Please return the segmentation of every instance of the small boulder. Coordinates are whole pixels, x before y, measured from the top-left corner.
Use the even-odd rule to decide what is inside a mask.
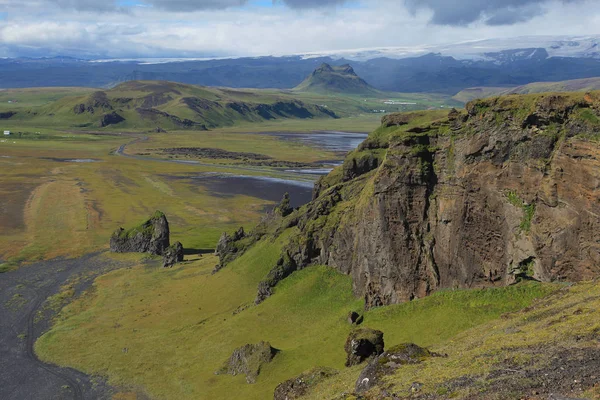
[[[364,318],[358,313],[354,311],[350,311],[347,318],[348,323],[352,325],[359,325],[363,322]]]
[[[216,375],[227,374],[235,376],[239,374],[246,374],[246,381],[250,384],[256,383],[257,378],[263,365],[272,361],[272,360],[279,351],[271,346],[270,343],[264,341],[257,344],[247,344],[235,350],[229,359],[222,368],[215,372]]]
[[[321,367],[317,367],[294,378],[288,380],[278,385],[275,390],[274,395],[274,400],[295,400],[307,395],[312,388],[321,382],[329,378],[338,374],[337,370],[331,368]]]
[[[184,248],[180,242],[176,242],[165,250],[163,256],[163,268],[171,267],[180,262],[184,261]]]
[[[366,367],[362,371],[355,385],[355,389],[356,393],[364,393],[380,382],[382,377],[393,374],[399,367],[409,364],[417,364],[431,357],[440,356],[431,352],[427,349],[423,348],[411,343],[395,346],[382,354],[372,359]],[[421,386],[416,385],[419,391]],[[413,383],[413,388],[416,386]]]
[[[165,250],[169,247],[169,225],[165,215],[162,212],[158,211],[147,220],[141,224],[128,230],[121,227],[112,234],[110,241],[110,248],[111,252],[122,253],[136,252],[143,253],[149,253],[155,255],[162,255]]]
[[[383,332],[367,328],[362,328],[352,331],[346,341],[344,348],[347,354],[347,360],[345,364],[348,367],[360,364],[368,358],[382,354],[384,350],[384,345]]]

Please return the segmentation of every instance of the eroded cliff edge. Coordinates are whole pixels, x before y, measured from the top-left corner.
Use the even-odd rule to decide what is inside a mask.
[[[471,102],[462,113],[454,110],[446,116],[434,111],[385,116],[381,125],[359,148],[348,156],[344,164],[316,184],[314,201],[285,217],[274,213],[249,234],[255,240],[284,233],[290,237],[280,260],[259,287],[257,303],[269,296],[278,282],[297,270],[313,264],[328,265],[352,276],[355,294],[365,298],[367,308],[401,302],[425,296],[438,289],[483,287],[506,285],[522,279],[578,281],[600,276],[600,93],[511,96]]]

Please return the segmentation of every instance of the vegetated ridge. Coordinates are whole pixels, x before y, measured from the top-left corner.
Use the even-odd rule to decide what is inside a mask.
[[[279,119],[295,118],[299,119],[322,118],[337,118],[336,113],[322,106],[306,103],[289,95],[285,96],[275,91],[266,92],[220,88],[209,88],[162,81],[131,81],[119,85],[112,89],[104,91],[100,90],[84,96],[63,98],[50,104],[28,110],[18,109],[13,112],[1,114],[0,118],[12,121],[26,121],[30,123],[42,123],[48,126],[59,124],[73,128],[84,128],[153,129],[158,131],[179,129],[200,130],[232,125],[239,122],[258,122]]]
[[[354,69],[348,64],[340,66],[332,66],[326,63],[324,63],[319,67],[298,86],[293,90],[303,92],[328,93],[333,93],[359,95],[367,95],[376,96],[382,94],[372,87],[355,73]]]

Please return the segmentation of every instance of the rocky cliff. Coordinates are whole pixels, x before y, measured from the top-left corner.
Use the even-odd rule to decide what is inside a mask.
[[[110,249],[112,252],[123,253],[132,252],[149,253],[155,255],[162,255],[169,247],[170,241],[170,237],[169,225],[165,215],[161,211],[156,211],[149,219],[138,226],[126,230],[122,227],[113,233],[110,240]],[[176,253],[175,258],[177,259],[182,258]],[[184,250],[181,248],[181,257]]]
[[[446,288],[469,288],[507,285],[523,279],[577,281],[600,276],[600,92],[585,94],[510,96],[470,102],[462,113],[455,110],[440,119],[438,113],[416,113],[385,117],[381,127],[347,158],[344,165],[316,184],[314,201],[271,224],[271,228],[259,227],[258,232],[272,231],[277,235],[291,228],[292,234],[279,262],[259,288],[259,302],[268,296],[275,285],[294,271],[313,264],[326,264],[352,276],[355,294],[365,298],[367,308],[401,302],[425,296],[436,290]]]

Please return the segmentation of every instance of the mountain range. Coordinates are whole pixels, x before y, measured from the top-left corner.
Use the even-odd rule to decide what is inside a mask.
[[[82,60],[64,57],[39,59],[0,59],[0,88],[48,86],[78,86],[110,88],[122,82],[132,80],[165,80],[207,86],[291,89],[301,84],[305,78],[323,63],[333,66],[342,66],[351,62],[356,73],[377,90],[401,92],[440,93],[453,95],[466,88],[481,86],[514,87],[540,81],[558,81],[596,77],[600,76],[600,36],[591,36],[586,38],[560,37],[551,38],[541,37],[478,41],[435,47],[379,49],[273,57],[234,58],[205,60]]]

